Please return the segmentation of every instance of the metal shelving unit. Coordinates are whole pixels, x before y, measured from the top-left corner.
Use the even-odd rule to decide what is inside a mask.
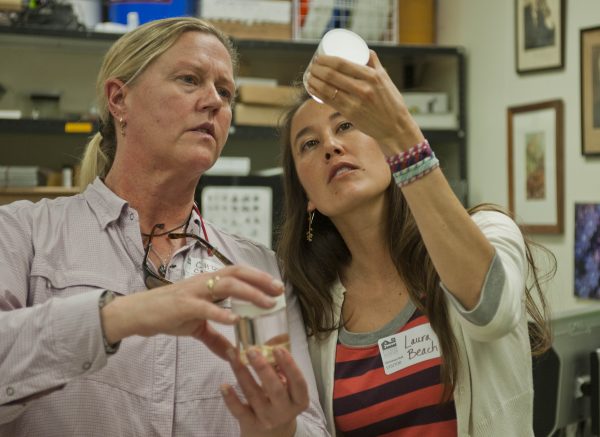
[[[458,115],[456,129],[424,129],[425,134],[435,148],[445,171],[457,186],[462,186],[459,197],[466,202],[467,171],[466,80],[465,53],[461,47],[408,45],[394,46],[381,44],[372,46],[401,90],[409,89],[447,92],[452,110]],[[13,56],[20,56],[36,68],[52,68],[49,61],[38,67],[31,58],[37,56],[52,56],[53,60],[86,63],[88,73],[74,74],[64,73],[65,89],[70,93],[73,83],[89,93],[89,100],[93,101],[93,73],[98,67],[104,53],[120,34],[6,27],[0,27],[0,57],[2,48],[13,51]],[[270,77],[277,73],[280,84],[290,84],[299,78],[299,73],[306,67],[316,48],[316,43],[309,42],[251,40],[233,40],[240,54],[240,74],[258,77]],[[97,123],[83,120],[91,130],[68,131],[64,129],[72,120],[52,119],[24,119],[0,119],[0,149],[7,146],[22,149],[25,145],[14,146],[20,136],[26,136],[30,143],[35,136],[39,141],[54,139],[45,143],[49,147],[63,138],[71,138],[70,143],[84,144],[85,138],[97,130]],[[267,154],[273,161],[278,154],[277,131],[271,127],[233,126],[225,153]],[[7,81],[7,75],[19,75],[19,65],[3,65],[4,79],[0,70],[0,83]],[[267,168],[277,163],[268,164],[263,155],[262,162]],[[452,159],[445,159],[452,164],[445,166],[444,155]],[[59,73],[54,72],[53,81],[58,80]],[[6,136],[11,141],[2,141]],[[247,142],[253,147],[244,147]],[[3,149],[3,156],[8,156]]]

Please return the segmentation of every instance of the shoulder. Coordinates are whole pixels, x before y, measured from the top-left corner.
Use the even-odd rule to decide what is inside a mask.
[[[205,220],[209,233],[211,242],[217,247],[233,255],[233,259],[237,263],[248,264],[271,273],[275,272],[279,273],[279,269],[276,257],[273,250],[258,242],[241,236],[224,231],[213,224]]]
[[[43,199],[37,202],[23,200],[0,206],[0,227],[6,237],[12,232],[11,237],[16,239],[20,236],[26,239],[38,241],[39,237],[46,238],[51,238],[59,233],[61,229],[70,228],[74,224],[80,223],[83,217],[81,213],[85,208],[85,199],[80,194],[72,196],[49,199]]]

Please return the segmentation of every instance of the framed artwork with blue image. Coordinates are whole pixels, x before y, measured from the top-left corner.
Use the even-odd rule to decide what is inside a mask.
[[[575,227],[574,260],[574,285],[575,295],[581,298],[596,299],[600,299],[600,203],[575,203]]]

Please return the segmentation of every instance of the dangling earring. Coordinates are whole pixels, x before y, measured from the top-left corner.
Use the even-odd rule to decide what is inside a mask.
[[[119,122],[121,134],[123,137],[127,134],[125,134],[125,129],[127,124],[123,119],[121,116],[119,119]]]
[[[308,214],[308,229],[306,233],[306,239],[309,243],[313,241],[313,231],[312,226],[315,212],[313,211],[309,213]]]

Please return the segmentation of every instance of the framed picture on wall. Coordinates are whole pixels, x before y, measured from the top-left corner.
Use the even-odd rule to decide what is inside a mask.
[[[516,70],[520,74],[563,68],[564,64],[564,0],[515,0],[515,31],[516,53]]]
[[[564,190],[563,179],[563,104],[560,99],[526,105],[508,107],[508,179],[509,207],[529,233],[540,233],[559,234],[563,232],[563,194]]]
[[[574,289],[576,297],[600,299],[600,264],[598,261],[600,258],[600,203],[575,203],[575,229],[574,252]]]
[[[581,64],[580,69],[581,78],[580,82],[581,86],[581,120],[582,142],[582,155],[600,155],[600,27],[594,28],[582,29],[580,32],[580,47],[581,53],[580,60]]]

